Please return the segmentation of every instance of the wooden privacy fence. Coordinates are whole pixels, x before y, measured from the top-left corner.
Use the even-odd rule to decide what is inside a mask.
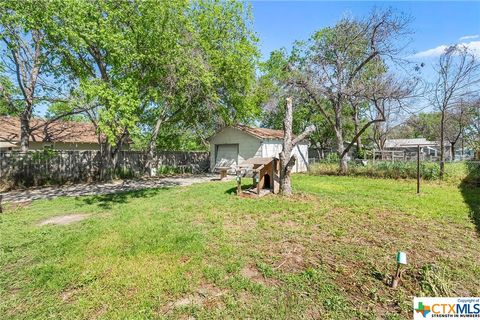
[[[42,150],[22,153],[16,151],[0,152],[0,184],[10,186],[30,186],[48,184],[60,184],[68,182],[84,182],[100,179],[100,172],[103,164],[101,151],[68,151]],[[153,166],[158,173],[169,172],[185,173],[186,172],[197,173],[209,171],[209,152],[188,152],[164,151],[155,153],[153,161]],[[145,152],[131,151],[120,151],[116,157],[115,175],[122,178],[140,177],[148,173],[147,166],[148,156]]]

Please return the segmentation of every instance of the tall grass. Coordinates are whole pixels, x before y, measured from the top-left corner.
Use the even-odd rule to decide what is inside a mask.
[[[353,176],[361,176],[377,178],[398,179],[403,179],[416,178],[417,174],[417,164],[413,161],[403,161],[391,162],[381,161],[383,162],[369,163],[365,165],[352,162],[349,165],[348,175]],[[459,183],[468,179],[480,179],[480,163],[470,162],[456,162],[454,163],[447,163],[445,167],[445,175],[444,180],[453,183]],[[311,165],[309,172],[314,175],[338,175],[339,171],[338,164],[326,161]],[[420,174],[423,179],[428,180],[440,180],[440,168],[439,163],[433,162],[422,162],[420,165]]]

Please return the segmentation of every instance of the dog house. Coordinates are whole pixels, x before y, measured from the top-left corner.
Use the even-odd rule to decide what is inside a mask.
[[[253,181],[253,187],[246,192],[257,194],[255,195],[263,195],[267,193],[278,193],[280,188],[279,180],[280,168],[280,164],[278,159],[274,157],[267,157],[265,158],[251,158],[246,160],[239,165],[239,172],[236,174],[240,176],[252,177]]]

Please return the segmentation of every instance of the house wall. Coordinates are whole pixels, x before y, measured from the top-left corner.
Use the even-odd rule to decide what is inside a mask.
[[[211,171],[213,171],[215,166],[216,150],[216,145],[227,144],[239,144],[239,153],[237,161],[238,165],[245,160],[254,157],[278,157],[280,152],[282,151],[282,139],[270,139],[262,140],[235,128],[228,127],[218,133],[210,139],[210,161]],[[308,143],[303,142],[298,144],[295,147],[293,151],[297,159],[296,163],[292,171],[295,172],[306,172],[308,169]]]
[[[29,141],[29,150],[42,150],[47,147],[51,147],[56,150],[75,151],[97,151],[101,149],[100,144],[96,143],[76,143],[54,142]],[[11,150],[16,151],[20,150],[20,141],[14,141],[15,147],[1,147],[0,145],[0,150],[5,151]],[[129,145],[124,145],[121,149],[127,151],[131,149]]]
[[[239,144],[239,152],[237,161],[237,165],[247,159],[254,157],[261,157],[261,140],[246,133],[240,130],[233,128],[228,127],[218,133],[210,139],[210,168],[212,172],[215,166],[216,146],[222,144]]]
[[[306,172],[308,169],[308,143],[299,143],[294,147],[293,153],[296,157],[297,160],[292,172]],[[265,140],[262,145],[262,157],[279,157],[279,153],[282,151],[283,147],[282,145],[283,141],[279,139],[273,140]]]

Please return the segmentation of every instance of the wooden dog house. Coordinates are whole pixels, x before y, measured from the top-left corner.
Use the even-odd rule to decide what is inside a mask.
[[[280,186],[279,182],[280,164],[278,159],[274,157],[267,157],[265,158],[252,158],[248,159],[239,165],[239,171],[237,175],[241,175],[241,171],[245,170],[245,176],[251,176],[253,180],[253,188],[247,192],[258,194],[256,195],[263,195],[270,192],[273,193],[278,193]]]

